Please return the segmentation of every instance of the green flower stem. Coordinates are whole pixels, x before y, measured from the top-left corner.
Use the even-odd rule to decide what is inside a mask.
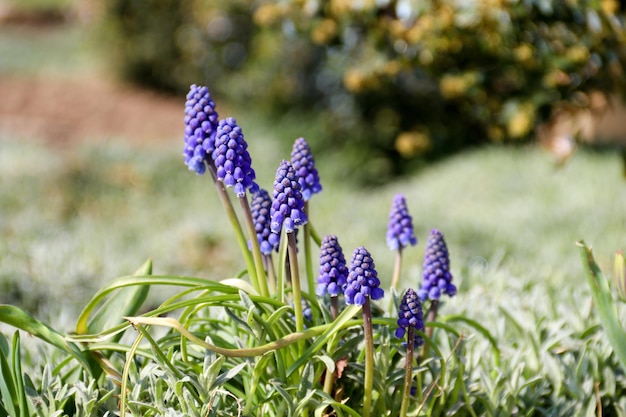
[[[213,179],[219,197],[234,230],[236,238],[245,261],[247,270],[250,277],[250,281],[257,292],[261,293],[259,282],[253,258],[248,248],[246,239],[243,232],[242,228],[223,183],[217,180],[214,167],[210,166],[209,170]]]
[[[439,300],[432,300],[431,303],[426,319],[426,322],[435,322],[437,317],[439,304]],[[434,328],[435,327],[431,326],[430,326],[426,328],[425,333],[428,337],[431,340]]]
[[[281,236],[279,248],[279,252],[278,267],[279,265],[278,274],[277,287],[278,301],[285,304],[285,284],[287,272],[287,248],[288,246],[286,234],[287,234],[283,228],[281,231]]]
[[[369,417],[371,409],[373,385],[374,361],[374,345],[370,301],[369,297],[365,297],[365,303],[363,306],[363,323],[365,343],[365,365],[364,388],[364,396],[362,417]]]
[[[400,279],[402,263],[402,249],[401,247],[397,249],[395,259],[394,267],[394,271],[392,276],[391,287],[392,290],[397,291]]]
[[[270,294],[276,294],[276,273],[271,254],[269,255],[263,255],[265,267],[267,271],[268,277],[268,282]]]
[[[304,245],[305,267],[307,277],[308,291],[310,294],[314,294],[315,292],[316,285],[313,268],[312,253],[311,242],[312,244],[311,229],[310,223],[307,222],[303,227],[304,235]],[[309,207],[309,202],[305,201],[304,210],[307,215],[310,216]]]
[[[311,237],[315,242],[317,246],[321,246],[321,242],[322,240],[318,233],[316,231],[313,225],[310,220],[309,221],[307,224],[309,228],[311,235]]]
[[[394,265],[394,269],[391,282],[391,289],[390,293],[392,294],[390,298],[388,312],[391,316],[394,306],[394,295],[393,297],[394,292],[397,292],[401,274],[402,262],[402,247],[399,247],[396,252]]]
[[[246,224],[252,248],[252,253],[257,275],[258,283],[260,290],[260,294],[265,297],[269,296],[268,285],[264,267],[263,258],[257,236],[253,218],[251,212],[249,203],[246,195],[239,198]]]
[[[297,250],[295,232],[293,233],[287,233],[288,245],[289,261],[291,276],[291,280],[296,327],[296,332],[302,332],[304,328],[304,322],[302,304],[302,298],[300,284],[299,270],[297,256]],[[304,352],[304,343],[298,343],[300,353]]]
[[[325,374],[325,378],[323,390],[327,395],[332,396],[332,392],[335,380],[335,372],[330,372],[327,370]],[[330,308],[331,316],[334,322],[336,320],[339,314],[338,297],[334,296],[330,296]],[[331,339],[328,345],[328,352],[334,353],[336,347],[335,344],[335,339]]]
[[[407,348],[405,368],[405,377],[403,394],[400,415],[400,417],[406,417],[407,415],[408,408],[410,397],[411,386],[413,379],[412,375],[413,371],[413,361],[414,349],[415,329],[411,326],[409,326],[407,334]]]

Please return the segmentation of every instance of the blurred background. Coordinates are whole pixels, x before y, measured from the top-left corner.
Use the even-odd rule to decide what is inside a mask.
[[[419,279],[421,253],[430,228],[439,227],[447,235],[460,281],[476,286],[482,272],[505,267],[507,275],[541,278],[559,285],[580,273],[574,241],[583,237],[601,249],[609,260],[625,239],[623,160],[626,138],[622,100],[625,89],[626,42],[625,7],[620,1],[565,1],[261,0],[0,0],[0,302],[16,303],[41,314],[73,313],[96,289],[114,277],[132,273],[146,258],[154,258],[157,273],[190,274],[226,279],[242,266],[208,179],[187,172],[181,157],[184,97],[192,82],[209,86],[221,117],[235,116],[244,129],[261,187],[270,188],[276,166],[288,156],[294,139],[304,135],[315,153],[325,191],[312,202],[312,217],[319,232],[338,234],[347,253],[360,244],[369,246],[384,274],[391,270],[392,256],[383,244],[388,212],[394,193],[405,192],[421,242],[406,267],[416,283]]]

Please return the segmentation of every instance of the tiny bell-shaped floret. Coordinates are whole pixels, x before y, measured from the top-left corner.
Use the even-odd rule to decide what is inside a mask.
[[[304,201],[297,175],[294,168],[289,161],[283,160],[280,165],[277,171],[274,183],[273,199],[270,213],[271,217],[271,222],[270,226],[272,233],[276,235],[272,240],[272,243],[279,236],[283,225],[287,233],[292,233],[297,226],[306,224],[308,220],[304,210]]]
[[[184,122],[185,126],[184,138],[185,144],[183,152],[185,163],[190,170],[194,171],[198,174],[203,174],[206,170],[206,165],[210,160],[214,147],[215,134],[218,122],[218,114],[215,110],[215,104],[211,97],[207,87],[194,84],[190,86],[190,90],[186,97],[185,114]]]
[[[452,282],[453,277],[450,271],[450,264],[448,250],[442,233],[438,229],[434,229],[430,232],[424,256],[423,271],[423,280],[418,295],[421,301],[429,300],[439,300],[442,294],[446,294],[450,296],[454,296],[457,290],[455,286]]]
[[[373,300],[381,299],[384,295],[384,291],[380,286],[380,281],[377,276],[374,262],[369,252],[362,246],[354,250],[349,270],[345,292],[346,302],[348,304],[364,305],[367,297]]]
[[[405,293],[399,306],[398,319],[397,323],[398,327],[395,333],[397,338],[403,338],[410,327],[423,332],[425,328],[423,320],[423,313],[422,306],[417,293],[413,289],[409,288]],[[423,344],[423,339],[416,333],[414,333],[414,346],[419,346]]]
[[[387,244],[391,250],[395,250],[402,249],[410,245],[417,245],[417,239],[415,236],[412,222],[412,218],[408,212],[405,198],[403,194],[398,194],[394,197],[390,213],[387,234],[386,236]]]
[[[337,237],[333,235],[326,235],[321,242],[320,255],[320,269],[316,294],[321,297],[328,293],[330,297],[335,297],[343,293],[345,288],[348,274],[348,270],[342,248],[339,243]]]
[[[216,132],[215,139],[215,148],[212,154],[216,169],[216,175],[218,180],[224,183],[225,187],[233,187],[235,194],[239,197],[244,197],[247,189],[254,194],[258,189],[258,185],[254,182],[255,178],[255,173],[251,166],[251,159],[247,149],[248,146],[244,138],[242,130],[238,125],[234,118],[230,117],[219,121]]]
[[[259,192],[255,193],[251,201],[251,214],[254,222],[256,234],[259,242],[261,253],[269,256],[273,250],[277,249],[278,245],[273,245],[268,241],[271,234],[270,225],[270,212],[272,201],[268,192],[263,189],[259,189]]]
[[[294,143],[291,155],[291,162],[298,176],[302,194],[305,201],[307,201],[311,198],[313,194],[319,193],[322,189],[320,182],[318,171],[315,167],[315,162],[309,146],[304,138],[297,138]]]

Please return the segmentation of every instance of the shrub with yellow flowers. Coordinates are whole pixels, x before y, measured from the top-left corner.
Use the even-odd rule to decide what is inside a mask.
[[[624,89],[623,77],[626,54],[624,17],[617,1],[543,1],[507,2],[499,0],[438,1],[392,0],[331,0],[326,2],[295,0],[238,0],[234,2],[196,1],[187,3],[187,29],[174,31],[182,56],[188,58],[173,76],[188,74],[194,69],[211,78],[245,103],[257,102],[279,113],[289,109],[315,109],[324,130],[324,140],[351,150],[356,162],[376,160],[384,163],[369,164],[364,174],[379,179],[407,171],[423,161],[486,142],[521,142],[531,138],[537,125],[550,119],[554,109],[564,104],[585,107],[588,92],[621,93]]]

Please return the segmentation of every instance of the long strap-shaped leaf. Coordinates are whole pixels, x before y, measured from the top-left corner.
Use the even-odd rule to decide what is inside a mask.
[[[591,248],[587,247],[584,241],[580,241],[576,243],[580,248],[582,260],[586,270],[587,278],[591,291],[592,296],[599,318],[616,355],[626,370],[626,333],[619,319],[616,306],[607,280],[603,275],[600,269],[594,259]]]
[[[146,299],[150,288],[148,285],[140,285],[132,287],[128,287],[121,290],[113,297],[108,298],[94,314],[88,324],[88,332],[91,334],[96,334],[113,327],[123,322],[123,317],[135,315],[139,311]],[[152,263],[149,259],[132,275],[139,276],[152,275]],[[112,337],[111,341],[119,341],[124,334],[120,332]]]
[[[75,344],[67,340],[65,336],[44,323],[34,318],[17,306],[0,304],[0,321],[29,333],[71,355],[79,361],[84,368],[90,371],[93,375],[95,370],[97,372],[97,366],[89,358],[88,354],[84,352]]]
[[[84,308],[77,321],[76,329],[76,333],[81,335],[90,333],[88,323],[89,318],[99,305],[108,295],[117,290],[128,287],[137,286],[161,285],[187,287],[194,287],[200,290],[212,290],[227,294],[237,293],[237,289],[233,287],[216,282],[201,278],[177,276],[164,276],[144,275],[142,276],[134,275],[119,278],[113,281],[107,286],[99,290]]]
[[[349,306],[339,318],[334,322],[329,324],[317,326],[302,331],[289,334],[279,339],[260,346],[249,348],[234,349],[218,347],[203,340],[196,336],[188,330],[177,319],[166,317],[128,317],[126,318],[133,326],[148,325],[167,327],[174,329],[191,341],[209,350],[222,355],[232,357],[253,357],[262,355],[270,351],[280,349],[298,341],[321,335],[324,335],[312,345],[304,356],[311,355],[321,347],[335,331],[348,325],[349,321],[360,308],[356,306]],[[292,372],[300,366],[304,361],[298,360],[292,367]],[[349,323],[353,325],[359,324],[358,323]]]

